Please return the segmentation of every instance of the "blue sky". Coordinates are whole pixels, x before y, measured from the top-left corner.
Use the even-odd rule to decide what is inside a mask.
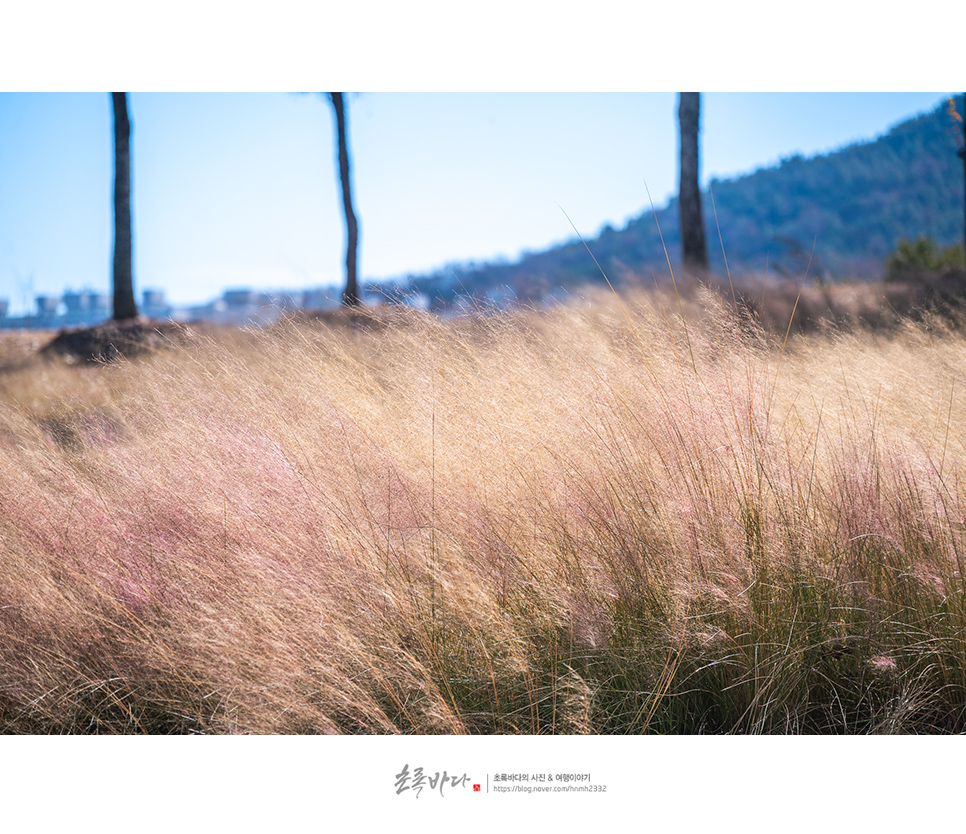
[[[573,237],[564,209],[584,236],[594,235],[605,222],[619,227],[649,206],[647,190],[658,208],[676,191],[676,93],[422,94],[363,93],[349,98],[349,124],[356,208],[361,224],[360,266],[364,278],[385,278],[428,271],[447,262],[515,257]],[[136,289],[162,288],[175,303],[203,302],[231,286],[288,289],[342,282],[344,235],[330,104],[316,93],[131,93]],[[108,291],[111,250],[112,138],[110,98],[106,93],[0,93],[0,296],[10,299],[12,312],[32,303],[33,295],[85,288]],[[896,123],[937,106],[948,93],[706,93],[702,102],[702,180],[732,177],[796,153],[812,155],[878,136]]]

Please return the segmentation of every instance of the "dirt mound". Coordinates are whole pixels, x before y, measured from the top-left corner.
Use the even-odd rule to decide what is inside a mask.
[[[70,363],[77,362],[92,363],[113,361],[121,357],[131,358],[189,341],[191,334],[189,327],[177,322],[152,320],[140,318],[121,321],[111,320],[93,327],[76,330],[63,330],[39,351],[40,355],[50,358],[60,358]]]
[[[287,317],[282,323],[318,325],[333,331],[348,331],[368,333],[406,327],[423,320],[427,314],[401,305],[389,304],[376,307],[361,305],[354,307],[341,307],[329,310],[313,310],[299,311]]]

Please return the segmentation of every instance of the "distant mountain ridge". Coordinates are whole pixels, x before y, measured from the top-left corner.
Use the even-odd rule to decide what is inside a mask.
[[[963,128],[953,120],[945,100],[929,113],[901,123],[876,140],[810,158],[795,156],[750,174],[726,180],[711,180],[711,189],[702,193],[712,272],[725,273],[718,229],[732,274],[769,271],[801,276],[811,256],[810,274],[834,279],[872,279],[882,276],[885,260],[900,240],[926,235],[945,247],[962,241],[964,218],[963,164],[957,152]],[[447,306],[462,296],[484,300],[496,296],[538,301],[581,284],[603,282],[600,272],[579,239],[544,251],[526,255],[517,262],[450,267],[412,279],[409,288],[428,296],[435,306]],[[655,213],[672,264],[676,269],[681,259],[677,199],[655,212],[647,211],[619,230],[607,227],[587,243],[610,280],[616,283],[632,277],[667,276],[668,266],[655,219]],[[956,99],[960,113],[963,107],[962,97]]]

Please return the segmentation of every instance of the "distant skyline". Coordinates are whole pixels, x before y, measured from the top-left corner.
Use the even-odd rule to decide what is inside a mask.
[[[447,263],[509,259],[573,238],[564,209],[586,238],[595,235],[605,223],[619,228],[649,208],[647,190],[658,209],[677,192],[677,93],[413,94],[372,93],[350,96],[349,123],[355,205],[361,224],[360,265],[363,279],[384,279],[428,272]],[[227,288],[296,289],[343,282],[344,239],[331,107],[323,95],[279,93],[131,93],[135,283],[139,299],[143,289],[163,289],[171,302],[186,304],[211,300]],[[112,156],[111,110],[107,93],[0,93],[0,297],[9,298],[11,315],[31,309],[34,295],[84,289],[106,292],[110,287]],[[798,153],[809,156],[876,138],[900,122],[936,108],[950,92],[899,93],[706,93],[702,98],[702,183],[742,175]]]

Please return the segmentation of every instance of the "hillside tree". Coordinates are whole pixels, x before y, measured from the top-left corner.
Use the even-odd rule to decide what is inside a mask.
[[[114,157],[115,165],[114,188],[114,243],[112,280],[113,284],[113,320],[123,320],[136,318],[138,313],[133,286],[133,260],[131,202],[131,175],[130,152],[131,121],[129,117],[126,92],[111,92],[114,122]]]
[[[348,307],[357,306],[362,303],[358,285],[357,268],[358,226],[352,203],[347,131],[347,118],[344,95],[341,91],[328,93],[335,114],[338,149],[338,163],[347,233],[346,268],[346,283],[342,298],[344,305]]]
[[[698,138],[700,118],[700,92],[681,92],[679,96],[680,163],[679,203],[682,256],[685,268],[700,271],[707,271],[709,267],[706,239],[699,182],[699,145]]]

